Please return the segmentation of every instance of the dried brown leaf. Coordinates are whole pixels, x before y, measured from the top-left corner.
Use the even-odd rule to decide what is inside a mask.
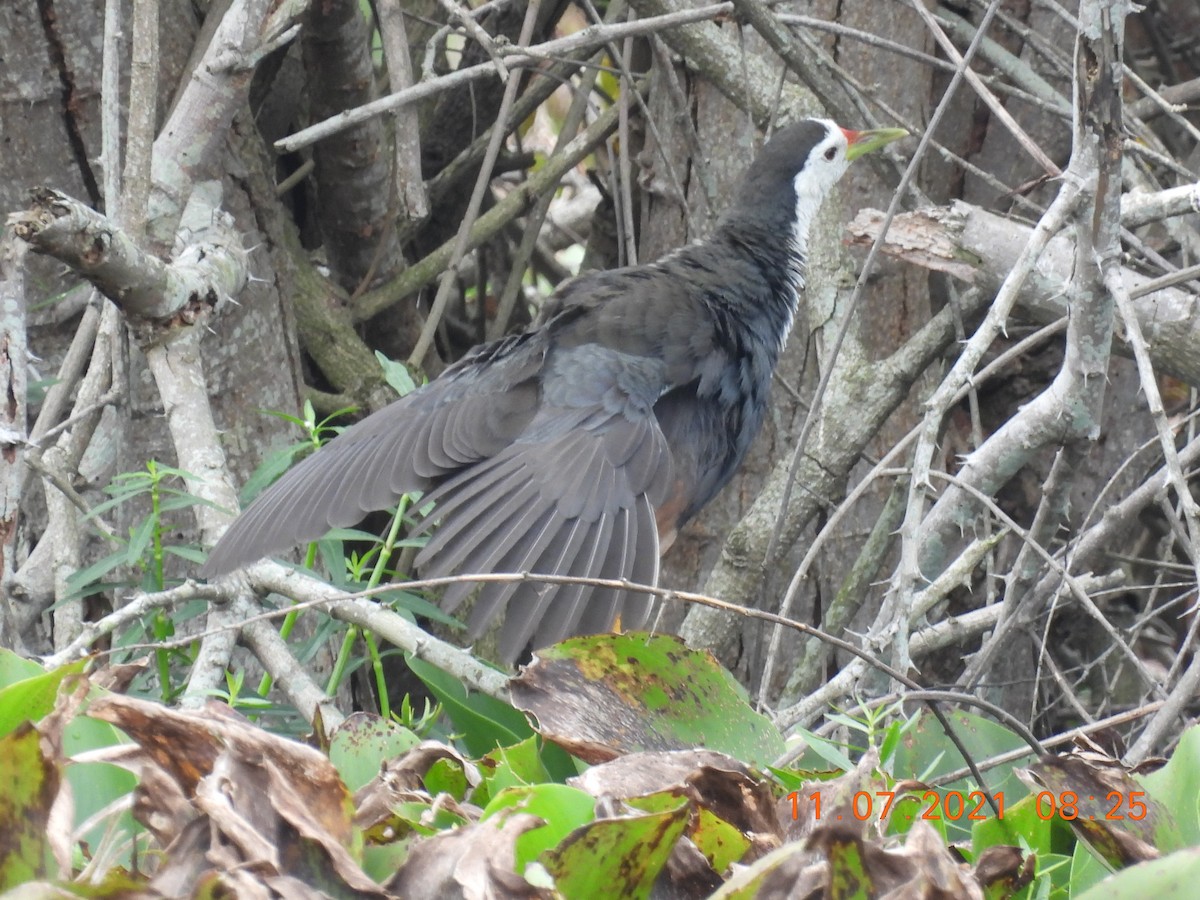
[[[515,841],[522,834],[543,824],[538,817],[518,812],[499,821],[498,817],[447,833],[437,835],[415,845],[404,864],[387,884],[388,888],[406,897],[462,898],[466,900],[498,900],[502,898],[549,898],[550,892],[535,887],[515,872]]]

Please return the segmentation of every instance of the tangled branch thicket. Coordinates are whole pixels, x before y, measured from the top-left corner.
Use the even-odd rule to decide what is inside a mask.
[[[0,50],[12,63],[2,117],[21,133],[0,148],[0,190],[12,215],[0,258],[4,375],[4,645],[60,660],[145,614],[219,596],[189,658],[185,700],[222,685],[239,640],[309,720],[319,710],[327,724],[349,710],[318,683],[335,663],[319,646],[299,665],[295,641],[261,618],[265,592],[330,603],[334,615],[498,691],[472,657],[417,630],[391,610],[265,564],[221,588],[161,594],[198,560],[238,507],[236,487],[294,435],[287,421],[258,414],[309,402],[314,422],[351,405],[368,411],[389,400],[377,351],[433,374],[474,344],[525,326],[547,287],[586,269],[649,259],[709,229],[761,129],[818,110],[849,127],[905,126],[914,139],[856,172],[821,215],[807,273],[806,298],[776,383],[774,407],[746,470],[682,537],[666,561],[662,584],[760,608],[855,642],[867,658],[837,650],[808,632],[668,600],[661,625],[712,649],[785,723],[812,725],[829,709],[888,692],[871,656],[923,683],[978,694],[1048,734],[1128,713],[1129,762],[1163,751],[1196,714],[1200,509],[1194,496],[1200,382],[1200,15],[1192,3],[57,3],[54,21],[0,17]],[[99,489],[149,459],[170,460],[189,502],[102,506]],[[14,51],[48,45],[56,72]]]

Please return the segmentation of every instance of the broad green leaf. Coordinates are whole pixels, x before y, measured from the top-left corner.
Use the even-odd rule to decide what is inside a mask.
[[[686,834],[700,852],[704,855],[715,872],[724,873],[731,864],[740,860],[752,845],[752,841],[736,827],[704,806],[700,805],[694,809]],[[627,800],[628,805],[647,812],[659,812],[678,809],[681,795],[671,789]]]
[[[567,836],[558,847],[543,854],[540,860],[555,879],[555,886],[563,896],[572,898],[613,897],[637,899],[649,897],[655,881],[688,823],[688,804],[684,801],[676,810],[652,814],[598,820],[577,829]]]
[[[1070,896],[1077,896],[1089,888],[1100,883],[1112,873],[1083,842],[1078,842],[1072,857],[1068,883]]]
[[[468,784],[466,775],[461,764],[454,760],[443,758],[432,763],[422,779],[430,795],[447,794],[460,801],[464,799],[467,790]]]
[[[559,784],[539,784],[509,788],[498,793],[485,808],[481,816],[481,822],[504,812],[525,812],[541,818],[545,824],[525,832],[516,839],[515,872],[523,873],[526,865],[537,859],[543,852],[558,846],[565,837],[577,828],[595,820],[595,799],[583,790]]]
[[[19,681],[45,674],[45,670],[40,664],[20,656],[5,648],[0,647],[0,689]]]
[[[348,789],[353,793],[372,780],[379,772],[384,762],[398,757],[419,743],[420,739],[408,729],[372,714],[356,711],[340,725],[330,738],[329,757]]]
[[[4,786],[0,794],[0,879],[0,891],[9,890],[29,881],[44,877],[53,871],[53,861],[47,833],[51,807],[59,790],[61,773],[55,761],[46,759],[41,750],[41,736],[31,723],[24,722],[14,731],[0,739],[0,785]]]
[[[993,817],[972,823],[972,853],[976,859],[984,849],[994,846],[1014,845],[1035,854],[1037,878],[1055,890],[1055,896],[1066,897],[1065,891],[1070,877],[1071,858],[1076,842],[1068,824],[1058,817],[1039,815],[1034,794],[1029,794],[1013,804],[1006,795],[1003,818],[998,819]]]
[[[534,736],[510,746],[497,748],[479,759],[477,764],[483,779],[483,785],[476,790],[472,798],[473,802],[486,805],[489,799],[496,796],[506,788],[539,784],[550,782],[552,778],[542,758],[538,738]]]
[[[18,725],[26,721],[35,722],[39,720],[53,709],[61,683],[67,676],[82,673],[89,661],[82,659],[49,672],[45,672],[9,683],[0,692],[0,735],[5,735],[14,731]],[[20,667],[11,661],[7,667],[14,675]],[[10,650],[0,650],[0,655],[11,657]],[[40,672],[40,667],[30,662],[34,670]]]
[[[891,772],[897,780],[914,779],[931,782],[942,775],[965,767],[965,761],[936,718],[928,712],[923,712],[916,723],[905,732],[895,750]],[[1018,735],[989,719],[968,712],[955,710],[944,713],[973,760],[986,759],[1026,747],[1025,743]],[[1016,803],[1029,792],[1012,771],[1014,766],[1026,765],[1033,761],[1034,756],[1031,750],[1028,756],[1019,758],[1002,769],[989,770],[985,775],[986,786],[975,785],[967,777],[948,784],[938,784],[937,789],[943,795],[954,789],[965,794],[984,787],[992,793],[1004,792],[1007,809]],[[952,840],[964,840],[973,823],[964,819],[957,821],[947,821],[948,833]]]
[[[423,681],[443,707],[461,738],[463,744],[472,755],[480,756],[498,747],[512,745],[534,734],[524,715],[506,704],[480,693],[468,693],[459,680],[422,660],[409,656],[405,658],[414,673]]]
[[[1200,726],[1194,725],[1183,733],[1174,752],[1166,765],[1154,772],[1144,775],[1134,775],[1135,780],[1143,784],[1155,801],[1170,811],[1178,831],[1178,838],[1184,846],[1200,846]],[[1163,849],[1157,842],[1161,837],[1156,834],[1156,845]]]
[[[1200,848],[1193,847],[1177,851],[1159,859],[1135,865],[1113,875],[1079,895],[1075,900],[1146,900],[1151,897],[1157,900],[1189,900],[1197,896],[1197,887],[1200,883]]]
[[[752,709],[745,690],[708,652],[690,650],[677,636],[628,633],[573,638],[537,652],[535,661],[510,683],[515,704],[538,718],[540,733],[591,763],[638,750],[671,750],[701,747],[716,750],[753,765],[765,765],[782,754],[785,745],[775,725]]]
[[[828,837],[825,841],[823,847],[829,866],[829,882],[826,894],[832,900],[869,900],[878,895],[879,891],[864,859],[862,842],[841,835]]]

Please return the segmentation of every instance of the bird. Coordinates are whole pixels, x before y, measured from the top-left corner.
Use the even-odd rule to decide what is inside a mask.
[[[800,300],[809,230],[820,205],[852,160],[907,135],[902,129],[846,130],[828,119],[806,118],[778,130],[758,152],[709,237],[685,245],[648,264],[584,274],[564,283],[547,299],[531,329],[478,346],[430,382],[364,418],[288,471],[241,513],[215,545],[198,574],[210,580],[359,520],[418,491],[426,514],[416,530],[429,536],[414,563],[422,578],[485,573],[534,573],[657,586],[660,558],[683,525],[716,495],[738,469],[764,420],[770,383]],[[509,583],[456,581],[442,594],[442,607],[451,614],[478,589],[467,627],[472,641],[503,613],[497,655],[510,665],[521,653],[576,635],[645,627],[654,597],[633,589],[541,582],[533,577]]]

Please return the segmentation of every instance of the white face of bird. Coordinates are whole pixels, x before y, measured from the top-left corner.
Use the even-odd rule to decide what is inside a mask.
[[[800,247],[806,245],[811,222],[821,204],[849,166],[850,135],[855,132],[847,132],[830,120],[817,119],[826,129],[825,137],[814,145],[805,163],[793,178],[793,185],[796,199],[795,216],[793,227],[794,239]]]
[[[879,129],[856,131],[845,129],[828,119],[814,119],[825,127],[826,135],[813,146],[804,165],[793,178],[796,201],[794,236],[800,246],[804,246],[807,240],[810,224],[818,209],[833,187],[846,171],[850,162],[865,154],[907,135],[903,129]]]

